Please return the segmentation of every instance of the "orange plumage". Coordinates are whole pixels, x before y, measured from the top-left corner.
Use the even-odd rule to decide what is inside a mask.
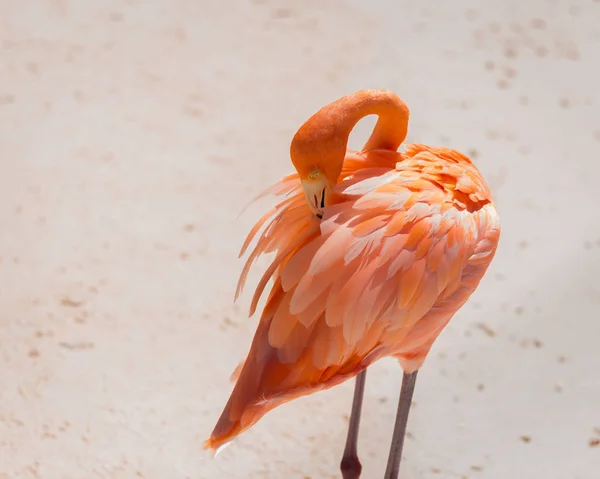
[[[252,314],[270,279],[273,283],[248,355],[241,369],[236,372],[237,382],[221,416],[205,447],[216,449],[253,425],[268,411],[292,399],[331,387],[351,378],[382,357],[395,356],[406,373],[421,367],[435,339],[453,316],[475,290],[495,254],[500,232],[499,218],[486,183],[470,159],[454,150],[414,144],[405,145],[405,152],[396,151],[406,136],[409,110],[394,93],[378,90],[363,90],[326,106],[306,122],[293,139],[291,153],[297,172],[286,177],[266,191],[283,199],[257,222],[241,250],[243,255],[252,241],[258,238],[241,274],[237,294],[242,290],[251,264],[260,254],[275,253],[275,258],[260,281],[252,301]],[[362,152],[346,150],[348,135],[358,120],[368,114],[380,115],[373,133]]]

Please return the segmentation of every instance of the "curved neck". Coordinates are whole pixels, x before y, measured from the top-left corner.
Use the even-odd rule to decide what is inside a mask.
[[[363,90],[355,94],[341,99],[339,107],[346,109],[347,113],[340,121],[340,127],[347,139],[354,127],[362,118],[373,114],[379,117],[371,135],[361,151],[368,151],[376,149],[384,149],[396,151],[406,138],[408,130],[409,110],[405,103],[394,93],[383,90]]]
[[[314,169],[324,171],[331,180],[335,181],[341,169],[346,151],[349,135],[357,123],[364,117],[374,114],[379,117],[371,136],[363,147],[363,151],[382,149],[396,151],[405,139],[408,129],[409,109],[399,97],[390,91],[367,89],[341,98],[321,109],[304,123],[293,138],[290,150],[293,163],[301,176],[306,176]]]

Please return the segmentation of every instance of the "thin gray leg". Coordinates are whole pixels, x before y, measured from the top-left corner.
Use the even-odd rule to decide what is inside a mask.
[[[366,374],[366,368],[356,376],[355,387],[353,400],[346,443],[340,466],[343,479],[359,479],[362,470],[362,466],[359,460],[357,452],[357,445],[359,426],[364,393]]]
[[[402,384],[395,423],[391,446],[386,471],[383,479],[397,479],[398,477],[407,422],[415,385],[417,375],[417,371],[409,374],[403,373]]]

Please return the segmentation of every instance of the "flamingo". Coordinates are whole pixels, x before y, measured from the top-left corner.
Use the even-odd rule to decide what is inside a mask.
[[[204,448],[216,452],[279,405],[356,378],[347,438],[340,466],[344,479],[359,478],[362,467],[356,448],[367,368],[377,360],[391,356],[397,359],[403,371],[400,396],[385,475],[386,479],[398,478],[406,427],[417,375],[437,337],[475,290],[494,257],[500,234],[499,218],[490,190],[471,159],[453,149],[406,143],[403,152],[398,151],[408,132],[409,108],[390,90],[365,89],[341,98],[320,109],[301,126],[291,141],[290,156],[296,172],[280,180],[261,195],[274,194],[282,199],[251,228],[239,256],[244,255],[255,238],[259,236],[240,275],[236,296],[240,295],[251,265],[261,254],[272,253],[275,257],[257,285],[250,307],[251,316],[271,279],[272,284],[246,359],[232,374],[235,385],[226,405]],[[379,118],[361,152],[347,150],[348,138],[356,123],[369,114]]]

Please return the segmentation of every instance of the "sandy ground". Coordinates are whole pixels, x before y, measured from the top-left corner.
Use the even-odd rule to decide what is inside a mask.
[[[255,2],[69,0],[0,2],[0,478],[116,478],[336,478],[353,387],[352,382],[276,409],[214,460],[200,449],[230,393],[229,374],[246,353],[257,319],[246,317],[249,293],[235,306],[231,300],[242,263],[235,258],[245,234],[269,200],[237,216],[252,196],[291,170],[287,146],[297,127],[323,104],[365,86],[389,88],[401,95],[413,110],[409,140],[451,146],[472,155],[493,188],[503,223],[503,236],[494,264],[475,295],[441,336],[419,377],[406,446],[402,479],[508,479],[598,479],[600,467],[600,282],[600,215],[598,207],[600,164],[600,3],[592,1],[359,1]],[[383,360],[370,370],[359,446],[367,479],[382,477],[401,378],[396,362]],[[373,122],[365,119],[353,136],[351,146],[359,148]]]

